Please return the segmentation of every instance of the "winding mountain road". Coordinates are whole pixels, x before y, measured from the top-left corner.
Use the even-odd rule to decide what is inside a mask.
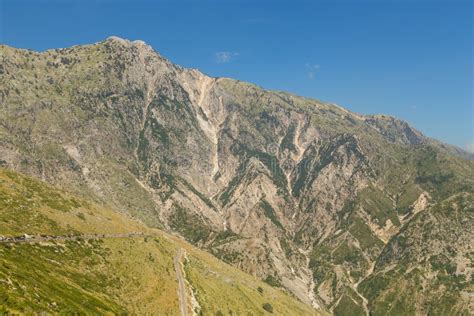
[[[174,264],[176,272],[176,276],[178,281],[178,295],[181,314],[183,316],[188,316],[186,286],[182,268],[182,257],[184,253],[184,251],[182,248],[178,248],[176,254],[174,258]]]
[[[93,234],[71,235],[29,235],[25,234],[20,236],[6,237],[0,236],[0,243],[33,243],[47,241],[74,241],[82,239],[100,239],[119,238],[142,237],[148,237],[153,236],[140,232],[130,232],[132,233],[110,234]]]

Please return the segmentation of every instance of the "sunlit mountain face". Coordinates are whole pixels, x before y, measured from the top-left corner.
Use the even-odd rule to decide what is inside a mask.
[[[114,227],[122,233],[159,229],[181,237],[232,266],[215,263],[235,273],[247,272],[256,283],[246,283],[258,298],[248,311],[235,302],[234,312],[296,311],[301,314],[330,312],[341,315],[469,314],[471,297],[474,166],[471,154],[427,137],[405,122],[391,116],[355,114],[339,106],[282,92],[267,91],[255,85],[231,79],[209,77],[196,70],[174,65],[142,41],[130,41],[114,37],[98,43],[40,52],[0,46],[0,160],[2,167],[42,180],[77,197],[69,200],[58,193],[33,193],[38,183],[12,194],[10,190],[31,180],[3,180],[0,184],[5,191],[0,197],[5,235],[86,233],[84,222],[99,223],[92,233],[102,235],[104,227]],[[115,257],[95,257],[95,251],[118,253],[125,258],[150,254],[174,280],[177,246],[159,244],[172,242],[161,236],[152,249],[115,244],[118,239],[98,245],[69,240],[67,251],[81,257],[92,252],[91,260],[120,260]],[[177,265],[183,265],[186,277],[195,278],[187,291],[189,310],[228,313],[214,298],[221,289],[205,282],[203,274],[216,276],[212,267],[205,273],[198,257],[187,258],[181,251]],[[101,287],[83,292],[83,283],[73,287],[96,304],[99,311],[125,312],[129,303],[100,295]],[[31,311],[7,302],[27,296],[16,286],[0,293],[0,311]],[[89,203],[108,210],[122,219],[110,220],[115,224],[98,221],[113,215],[87,212]],[[286,298],[280,303],[271,303],[266,295],[271,292]],[[0,270],[0,280],[16,280],[20,276]],[[27,224],[13,225],[17,213],[28,216]],[[127,236],[127,243],[146,243],[144,236]],[[178,296],[170,304],[169,313],[178,313],[180,300]],[[241,295],[229,290],[226,297],[237,302]],[[188,245],[195,252],[211,261],[216,259]],[[142,226],[124,230],[132,219]],[[50,302],[37,309],[55,312]],[[46,210],[38,216],[35,207],[44,204]],[[164,263],[155,251],[169,253]],[[39,281],[31,280],[29,294]],[[169,280],[175,295],[178,285]],[[55,293],[58,302],[66,292]],[[220,281],[226,278],[224,272],[218,272]],[[105,265],[99,273],[110,274]],[[74,199],[86,199],[88,204],[79,203]],[[125,295],[118,289],[110,294]],[[31,251],[44,251],[35,246]]]

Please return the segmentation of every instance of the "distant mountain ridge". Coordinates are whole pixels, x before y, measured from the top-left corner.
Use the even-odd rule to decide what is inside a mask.
[[[143,42],[113,37],[99,43],[39,53],[2,46],[0,74],[0,158],[4,166],[36,177],[139,218],[149,225],[177,232],[191,242],[233,265],[293,294],[305,303],[341,314],[348,310],[362,314],[416,313],[421,314],[463,313],[469,310],[472,272],[472,253],[462,241],[472,239],[472,206],[474,171],[472,156],[457,148],[428,138],[401,120],[383,115],[359,115],[334,105],[281,92],[268,91],[251,84],[227,78],[211,78],[198,71],[174,65]],[[437,229],[414,229],[426,222]],[[431,245],[420,241],[432,239],[440,241]],[[458,229],[458,239],[454,238],[453,228]],[[400,253],[410,253],[408,259]]]

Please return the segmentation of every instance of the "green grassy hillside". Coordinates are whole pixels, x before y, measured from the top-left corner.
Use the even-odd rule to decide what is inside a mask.
[[[0,243],[0,313],[35,314],[41,312],[56,314],[80,313],[85,314],[136,314],[179,315],[178,285],[173,259],[178,248],[183,248],[186,253],[183,263],[189,295],[187,310],[193,309],[205,315],[263,315],[269,312],[264,309],[264,304],[269,304],[274,314],[311,315],[320,314],[308,306],[199,250],[176,237],[149,228],[137,221],[49,186],[41,182],[4,169],[0,169],[0,234],[3,238],[25,235],[37,236],[28,242]],[[36,241],[41,235],[66,236],[78,236],[68,240],[61,239]],[[143,231],[143,236],[126,234]],[[191,307],[192,295],[197,301]]]

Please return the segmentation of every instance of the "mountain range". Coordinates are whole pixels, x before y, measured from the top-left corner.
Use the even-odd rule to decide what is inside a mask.
[[[297,313],[328,311],[337,315],[471,314],[474,307],[472,274],[474,206],[474,163],[472,154],[427,137],[402,120],[387,115],[363,115],[351,112],[337,105],[277,91],[269,91],[252,84],[227,78],[212,78],[194,69],[187,69],[174,64],[143,42],[112,37],[94,44],[37,52],[0,45],[0,166],[7,172],[17,172],[43,181],[93,205],[110,210],[116,216],[139,222],[142,227],[165,234],[175,234],[232,266],[232,275],[240,270],[269,285],[264,291],[286,292]],[[24,208],[12,208],[3,194],[1,212],[10,218],[0,235],[39,234],[44,231],[24,223],[14,226],[12,221]],[[198,275],[196,304],[216,304],[219,292],[206,292],[203,277]],[[67,208],[77,213],[81,207],[58,202],[57,212]],[[132,261],[134,254],[131,248],[114,248]],[[92,250],[81,244],[68,250],[88,253]],[[56,217],[59,228],[70,220]],[[186,246],[202,256],[209,256],[191,246]],[[0,186],[10,188],[9,182],[1,181]],[[57,199],[55,193],[42,199]]]

